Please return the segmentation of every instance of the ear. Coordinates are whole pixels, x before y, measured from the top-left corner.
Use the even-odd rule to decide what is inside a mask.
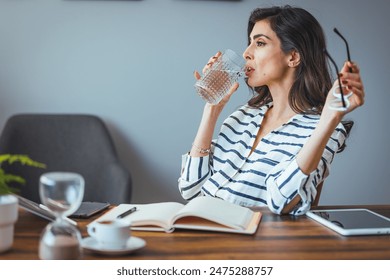
[[[293,49],[290,53],[290,55],[288,57],[289,61],[288,59],[288,66],[292,68],[293,68],[297,67],[300,63],[300,55],[298,51],[294,50]]]

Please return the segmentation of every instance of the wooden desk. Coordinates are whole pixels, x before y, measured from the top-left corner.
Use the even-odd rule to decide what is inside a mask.
[[[256,234],[252,236],[235,234],[194,231],[178,231],[171,233],[133,231],[133,235],[143,238],[147,243],[146,247],[133,254],[117,257],[89,254],[84,254],[83,259],[147,259],[151,260],[166,259],[258,259],[296,259],[300,260],[317,259],[390,259],[390,235],[344,237],[306,217],[278,216],[271,213],[265,208],[261,208],[263,216],[260,226]],[[38,259],[38,248],[40,234],[48,222],[25,211],[21,211],[15,227],[15,238],[13,248],[9,251],[0,255],[0,259],[21,260]],[[390,205],[385,206],[366,206],[366,207],[390,218]],[[79,227],[84,237],[86,236],[86,225],[91,221],[80,221]],[[318,207],[320,209],[331,207]]]

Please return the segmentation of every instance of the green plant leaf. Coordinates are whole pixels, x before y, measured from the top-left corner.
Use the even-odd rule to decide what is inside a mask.
[[[46,168],[46,165],[42,163],[33,160],[27,155],[22,155],[18,154],[14,155],[10,154],[4,154],[0,155],[0,166],[3,162],[7,162],[10,164],[14,164],[12,163],[18,162],[24,165],[41,168]]]
[[[0,195],[10,194],[18,192],[18,189],[13,187],[9,186],[9,183],[17,183],[22,185],[26,183],[26,180],[20,176],[12,174],[6,174],[1,167],[1,163],[8,162],[8,164],[14,164],[16,161],[23,165],[40,168],[46,168],[45,164],[32,160],[28,155],[22,155],[2,154],[0,157]]]

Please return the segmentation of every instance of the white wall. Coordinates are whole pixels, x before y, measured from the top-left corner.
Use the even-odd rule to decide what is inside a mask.
[[[133,201],[138,203],[181,199],[177,189],[181,155],[189,149],[200,119],[203,103],[193,89],[193,70],[202,68],[207,59],[218,50],[228,48],[241,52],[245,49],[247,20],[251,9],[262,5],[288,3],[306,8],[318,18],[327,34],[330,51],[341,65],[345,58],[344,44],[331,32],[334,26],[338,27],[350,42],[352,58],[359,62],[365,83],[367,97],[365,106],[350,116],[356,123],[349,141],[348,149],[336,158],[322,195],[320,204],[382,204],[390,202],[390,190],[388,182],[389,134],[386,112],[390,99],[388,91],[390,58],[387,49],[390,44],[388,4],[386,0],[363,1],[359,0],[239,1],[151,0],[128,1],[101,0],[0,0],[0,129],[11,114],[26,112],[75,113],[90,113],[98,115],[106,121],[112,134],[122,160],[132,172],[134,183]],[[224,112],[225,116],[250,98],[249,92],[243,83]]]

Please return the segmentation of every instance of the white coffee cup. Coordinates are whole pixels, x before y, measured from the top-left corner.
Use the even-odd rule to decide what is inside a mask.
[[[120,220],[101,220],[103,221],[98,221],[88,226],[87,230],[89,235],[95,239],[98,243],[99,247],[106,249],[122,249],[126,247],[126,244],[131,235],[130,228],[130,223]]]

